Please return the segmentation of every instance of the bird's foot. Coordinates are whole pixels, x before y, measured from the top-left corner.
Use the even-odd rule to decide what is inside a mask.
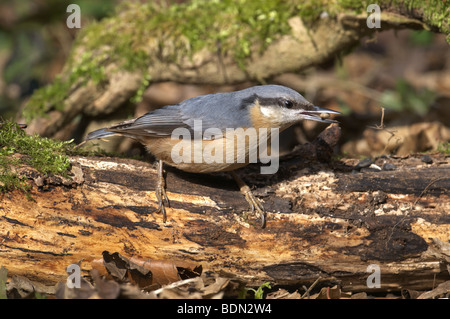
[[[250,186],[244,185],[246,186],[241,187],[241,192],[243,193],[246,200],[249,204],[253,214],[256,210],[260,217],[261,221],[261,227],[263,228],[265,227],[266,219],[266,213],[262,204],[259,199],[254,196],[249,187]]]
[[[162,162],[160,160],[158,170],[158,179],[155,192],[158,202],[159,205],[155,213],[162,213],[163,217],[163,221],[165,224],[166,220],[166,215],[165,202],[169,208],[170,206],[170,202],[167,196],[165,188],[165,180],[163,174],[162,166]]]
[[[251,190],[249,186],[245,184],[246,183],[233,172],[231,172],[231,174],[237,183],[239,187],[241,192],[244,196],[246,200],[249,204],[253,214],[256,210],[259,215],[261,219],[261,227],[264,228],[266,223],[266,213],[262,204],[259,199],[255,197]]]

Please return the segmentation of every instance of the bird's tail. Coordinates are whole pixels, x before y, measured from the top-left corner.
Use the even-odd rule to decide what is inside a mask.
[[[113,136],[117,134],[115,132],[107,131],[107,130],[103,128],[101,129],[96,130],[92,132],[91,132],[86,136],[85,141],[107,137]]]

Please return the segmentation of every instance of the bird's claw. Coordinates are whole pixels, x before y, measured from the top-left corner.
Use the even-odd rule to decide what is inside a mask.
[[[256,210],[259,215],[261,219],[261,227],[263,228],[265,227],[266,219],[266,214],[263,206],[259,199],[254,196],[250,189],[246,184],[245,186],[241,188],[241,192],[243,193],[246,200],[249,204],[253,214]]]
[[[162,213],[163,217],[163,221],[165,224],[166,220],[166,212],[164,200],[169,208],[170,207],[170,203],[166,193],[164,185],[160,185],[160,183],[158,183],[156,190],[156,196],[158,200],[159,205],[156,211],[154,212],[158,213]]]
[[[166,220],[166,211],[164,202],[164,200],[169,208],[170,206],[170,202],[167,196],[165,188],[165,182],[163,174],[162,166],[162,162],[160,160],[159,164],[158,173],[158,180],[155,193],[159,205],[155,213],[162,213],[163,217],[163,221],[165,224]]]

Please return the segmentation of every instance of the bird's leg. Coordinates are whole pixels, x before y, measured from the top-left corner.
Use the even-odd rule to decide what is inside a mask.
[[[162,213],[163,217],[163,221],[165,224],[166,220],[166,212],[165,208],[164,201],[166,201],[168,207],[170,207],[170,203],[168,198],[166,194],[165,186],[165,181],[163,173],[163,162],[159,159],[158,166],[158,178],[156,188],[156,196],[158,200],[159,204],[158,209],[154,212],[158,213]]]
[[[264,228],[265,226],[266,218],[266,214],[263,206],[259,200],[255,197],[251,191],[249,186],[245,184],[246,183],[233,172],[230,172],[233,177],[238,185],[242,194],[243,194],[246,200],[250,205],[253,213],[256,209],[260,216],[261,220],[261,227]]]

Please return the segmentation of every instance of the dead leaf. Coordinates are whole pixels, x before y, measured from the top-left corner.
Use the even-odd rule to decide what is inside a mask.
[[[431,253],[436,257],[446,262],[446,263],[450,263],[450,243],[446,242],[448,243],[442,241],[437,238],[433,238],[433,243],[434,244],[430,245],[431,250],[430,253]]]
[[[80,280],[80,288],[69,288],[66,282],[59,282],[56,286],[55,296],[59,299],[96,299],[97,297],[95,288],[83,277]]]
[[[408,289],[404,289],[401,291],[401,295],[403,299],[417,299],[417,298],[422,292],[414,290]]]
[[[361,139],[348,142],[341,146],[343,153],[371,156],[378,156],[382,154],[387,154],[404,155],[438,149],[440,143],[446,142],[450,140],[450,128],[445,126],[443,123],[437,121],[433,122],[424,122],[380,129],[368,128],[363,132]]]
[[[430,291],[425,292],[418,296],[417,299],[427,299],[444,298],[448,298],[450,293],[450,281],[447,281],[440,284],[434,289]]]
[[[124,281],[127,277],[128,267],[129,263],[127,259],[116,252],[111,254],[107,250],[102,253],[103,257],[103,264],[110,275],[116,279],[120,281]]]
[[[425,255],[431,256],[436,258],[446,264],[447,271],[448,271],[450,275],[450,243],[441,241],[437,238],[433,238],[433,243],[430,245],[425,253]]]
[[[119,295],[121,290],[119,285],[117,282],[110,280],[102,279],[99,274],[97,270],[95,270],[95,269],[91,271],[91,275],[95,285],[96,291],[100,299],[114,299],[118,298]]]
[[[367,293],[365,292],[358,292],[360,293],[356,293],[352,295],[351,294],[351,299],[368,299]]]
[[[178,262],[159,260],[144,260],[134,257],[129,259],[116,252],[112,254],[105,250],[103,253],[103,259],[98,259],[91,261],[92,268],[98,271],[99,275],[108,278],[112,278],[120,282],[130,282],[137,285],[141,288],[149,291],[174,282],[181,280],[200,276],[202,272],[202,266],[184,262]]]
[[[95,269],[99,272],[99,275],[104,275],[104,269],[106,269],[107,273],[112,278],[120,282],[127,282],[129,281],[137,285],[141,288],[147,288],[153,284],[153,274],[149,270],[130,260],[116,252],[111,254],[107,251],[102,252],[103,258],[102,260],[94,260],[92,266]],[[106,276],[106,278],[111,278],[107,276]]]
[[[214,282],[214,283],[208,285],[203,288],[203,298],[206,299],[213,299],[222,298],[222,297],[225,292],[225,288],[229,285],[230,281],[230,279],[216,276]],[[205,280],[203,277],[203,282],[205,285]]]
[[[94,269],[98,271],[99,275],[107,278],[112,279],[113,277],[109,275],[109,274],[105,266],[104,267],[104,262],[103,258],[98,258],[100,259],[95,259],[91,261],[91,265],[92,269]]]
[[[155,285],[154,280],[154,276],[152,272],[144,267],[141,266],[130,259],[129,265],[129,269],[128,275],[131,282],[137,285],[141,288],[147,290],[152,290],[157,288],[157,285]]]
[[[155,296],[160,299],[202,299],[201,289],[203,285],[202,279],[199,277],[191,278],[170,283],[170,284],[151,292],[150,294]]]
[[[154,260],[140,260],[136,258],[132,258],[132,260],[135,264],[139,265],[148,270],[152,273],[153,283],[156,283],[161,286],[169,284],[173,282],[179,281],[181,279],[179,275],[176,267],[174,263],[170,261]]]
[[[349,298],[352,296],[348,293],[342,292],[340,287],[336,285],[332,287],[325,287],[321,289],[319,293],[312,296],[311,299],[334,299]]]
[[[192,278],[200,276],[202,272],[202,266],[197,266],[193,264],[185,262],[178,262],[159,260],[141,260],[137,258],[132,257],[130,261],[148,270],[152,273],[153,283],[161,286],[165,285],[184,279]]]
[[[27,278],[20,276],[13,276],[11,280],[8,284],[7,290],[7,294],[8,298],[31,298],[36,297],[36,293],[41,294],[55,294],[55,286],[47,286],[41,283],[31,281]]]
[[[224,297],[228,290],[236,291],[236,287],[242,287],[238,281],[237,286],[235,281],[229,278],[220,277],[216,275],[203,274],[198,277],[190,278],[171,283],[161,288],[151,292],[150,296],[161,299],[219,299]]]
[[[269,293],[267,294],[266,299],[299,299],[301,298],[301,294],[297,291],[291,293],[288,291],[284,289],[279,289],[278,291]]]

